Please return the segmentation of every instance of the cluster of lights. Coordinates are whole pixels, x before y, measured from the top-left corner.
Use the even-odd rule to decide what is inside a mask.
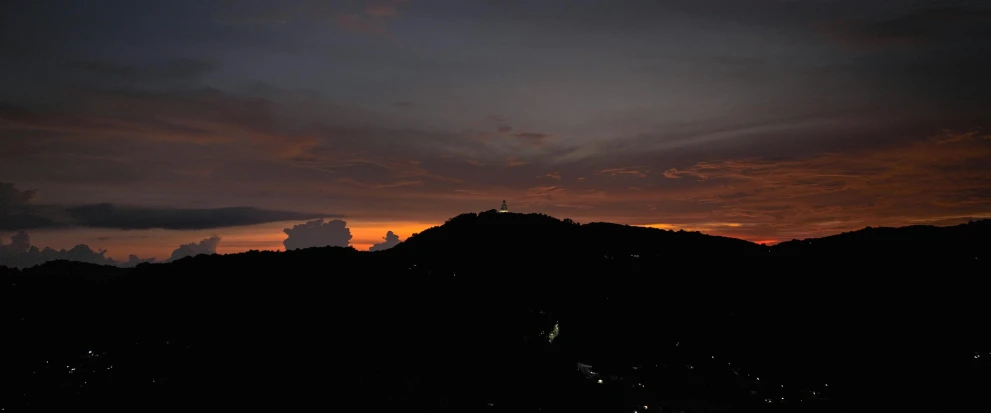
[[[604,384],[603,376],[592,371],[590,365],[578,363],[578,369],[591,380],[598,384]],[[791,400],[779,395],[774,397],[765,397],[764,402],[768,404],[779,403],[785,403]],[[752,375],[748,373],[741,374],[739,367],[729,367],[735,376],[742,376],[751,377],[756,381],[760,381],[760,377]],[[823,400],[821,391],[817,390],[806,390],[805,393],[810,395],[816,399]],[[643,382],[634,379],[632,386],[635,389],[643,389],[646,387]],[[642,413],[647,410],[647,406],[642,406],[633,410],[634,413]],[[635,371],[642,371],[643,365],[635,365],[630,368]],[[687,370],[695,370],[696,366],[691,364],[684,365]],[[750,394],[756,396],[759,391],[751,389]],[[717,360],[716,355],[710,355],[709,361]],[[617,380],[624,381],[631,378],[621,377]],[[733,366],[733,363],[727,361],[725,366]],[[681,342],[675,342],[675,347],[680,347]],[[777,386],[782,389],[786,387],[783,383]],[[829,383],[824,383],[822,387],[829,387]],[[801,401],[808,400],[801,397],[796,400]],[[980,354],[975,353],[975,358],[979,358]],[[610,376],[609,380],[618,379]],[[721,360],[718,365],[723,365]],[[657,364],[653,367],[659,367]]]

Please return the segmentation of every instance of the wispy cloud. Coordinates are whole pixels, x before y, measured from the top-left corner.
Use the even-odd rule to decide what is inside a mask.
[[[651,169],[644,168],[639,166],[635,166],[633,167],[628,167],[612,168],[606,169],[599,171],[599,174],[607,175],[612,176],[632,176],[636,177],[641,178],[647,177]]]
[[[516,138],[518,138],[523,144],[533,146],[543,146],[546,142],[546,140],[552,137],[552,135],[545,133],[525,132],[515,133]]]

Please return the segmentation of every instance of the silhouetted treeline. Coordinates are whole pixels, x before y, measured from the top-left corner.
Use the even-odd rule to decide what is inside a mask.
[[[991,345],[985,332],[988,267],[983,253],[989,230],[986,222],[948,228],[873,229],[770,248],[734,239],[609,224],[578,224],[545,216],[489,213],[460,215],[389,250],[371,253],[343,247],[189,257],[170,264],[143,264],[131,269],[58,261],[21,271],[0,267],[3,340],[1,398],[5,411],[84,409],[141,411],[197,408],[307,410],[315,406],[382,411],[634,411],[647,404],[651,411],[944,411],[987,411],[986,389],[991,388]],[[893,253],[886,243],[894,237],[905,251],[958,249],[924,257],[850,253],[843,244]],[[577,363],[589,364],[598,376],[584,376]],[[559,333],[552,342],[547,335],[557,324]]]

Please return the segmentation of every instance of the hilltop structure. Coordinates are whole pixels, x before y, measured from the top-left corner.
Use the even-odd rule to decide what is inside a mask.
[[[502,203],[500,210],[497,212],[502,213],[507,213],[509,212],[507,204],[505,200]]]

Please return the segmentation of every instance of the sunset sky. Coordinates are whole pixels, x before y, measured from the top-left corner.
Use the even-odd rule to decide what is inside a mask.
[[[83,244],[121,261],[132,255],[165,259],[180,245],[219,236],[218,253],[283,248],[284,229],[318,218],[346,220],[354,248],[367,249],[392,231],[402,239],[458,214],[498,208],[504,199],[515,212],[538,212],[582,222],[602,221],[704,232],[766,242],[827,235],[868,226],[945,225],[991,217],[991,8],[986,1],[717,0],[246,0],[90,1],[12,0],[0,8],[0,238],[5,245],[21,229],[30,235],[30,245],[60,249]]]

